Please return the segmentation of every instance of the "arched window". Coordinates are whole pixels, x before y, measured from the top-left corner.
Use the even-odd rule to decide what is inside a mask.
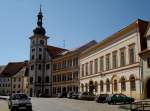
[[[86,92],[88,92],[88,84],[86,82],[85,87]]]
[[[100,91],[104,92],[103,91],[103,81],[100,81]]]
[[[81,91],[84,92],[84,84],[81,84]]]
[[[38,83],[41,83],[41,77],[38,77]]]
[[[117,91],[117,80],[114,80],[114,91]]]
[[[121,77],[121,89],[122,91],[126,91],[126,82],[124,77]]]
[[[130,89],[131,91],[135,91],[136,89],[136,82],[135,84],[136,80],[135,82],[135,78],[136,77],[132,76],[130,78]]]
[[[96,80],[95,82],[95,92],[99,91],[98,90],[98,84]]]
[[[49,83],[49,77],[47,75],[45,78],[45,82],[48,83]]]
[[[110,82],[108,78],[106,81],[106,91],[109,92],[110,92]]]

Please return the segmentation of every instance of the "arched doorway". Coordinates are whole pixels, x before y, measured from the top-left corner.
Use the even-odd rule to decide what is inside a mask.
[[[150,98],[150,79],[148,79],[146,87],[147,89],[147,98]]]
[[[94,87],[93,81],[90,81],[89,84],[89,92],[93,93]]]

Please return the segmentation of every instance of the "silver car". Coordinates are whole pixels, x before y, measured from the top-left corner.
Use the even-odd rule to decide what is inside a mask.
[[[21,110],[32,111],[32,106],[31,99],[25,94],[19,93],[15,93],[17,94],[13,94],[9,97],[8,104],[10,111],[16,111]]]
[[[87,92],[82,92],[84,93],[79,93],[79,94],[78,98],[82,100],[95,100],[95,96],[96,97],[93,93]]]

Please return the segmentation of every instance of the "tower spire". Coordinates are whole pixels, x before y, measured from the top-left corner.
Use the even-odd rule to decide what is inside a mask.
[[[37,25],[40,27],[42,27],[42,19],[43,17],[41,7],[41,3],[40,6],[40,10],[37,17],[38,17]]]
[[[35,35],[36,34],[45,35],[46,31],[45,33],[45,30],[42,25],[43,23],[42,19],[43,19],[42,9],[42,5],[40,3],[40,8],[39,12],[37,16],[38,20],[37,21],[37,26],[35,30],[33,31]]]
[[[42,12],[42,5],[40,3],[40,12]]]

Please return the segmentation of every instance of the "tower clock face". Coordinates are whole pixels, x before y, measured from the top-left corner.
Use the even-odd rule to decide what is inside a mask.
[[[44,45],[44,40],[40,40],[40,44],[43,45]]]

